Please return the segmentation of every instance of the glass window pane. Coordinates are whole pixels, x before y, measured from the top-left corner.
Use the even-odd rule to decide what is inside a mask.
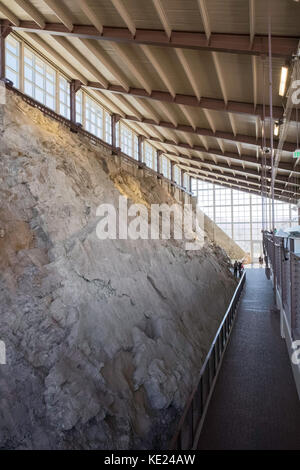
[[[55,102],[53,97],[47,94],[46,97],[46,106],[53,110],[55,110]]]
[[[19,88],[19,72],[20,50],[20,43],[12,37],[7,37],[5,41],[5,48],[6,66],[5,73],[6,77],[13,82],[13,87]]]
[[[25,79],[24,86],[24,90],[25,94],[26,94],[33,97],[33,84],[30,82],[26,80]]]
[[[35,73],[35,80],[34,78],[35,85],[36,85],[41,88],[44,88],[44,79],[43,75],[39,74],[40,73]]]
[[[45,94],[43,90],[39,88],[36,87],[35,90],[35,96],[36,100],[41,101],[39,102],[44,103],[44,98]]]
[[[16,71],[18,70],[18,57],[15,56],[9,53],[7,53],[6,56],[6,65]]]
[[[25,63],[24,72],[24,77],[27,79],[31,81],[33,81],[33,69],[27,65]]]
[[[14,86],[17,88],[18,88],[18,75],[13,71],[7,68],[6,71],[6,78],[7,78],[12,81]]]

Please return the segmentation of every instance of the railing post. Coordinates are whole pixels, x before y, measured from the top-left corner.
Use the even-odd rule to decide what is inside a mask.
[[[6,75],[6,71],[5,69],[6,65],[5,56],[5,39],[10,33],[12,29],[11,28],[8,20],[0,20],[0,80],[4,79]]]
[[[70,84],[70,119],[73,124],[76,124],[76,95],[77,91],[79,91],[81,87],[81,82],[78,80],[72,80]]]

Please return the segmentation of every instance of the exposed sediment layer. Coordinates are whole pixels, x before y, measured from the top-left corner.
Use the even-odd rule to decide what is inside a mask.
[[[126,195],[131,201],[147,204],[174,201],[174,197],[155,178],[121,167],[107,149],[93,146],[84,138],[74,134],[9,92],[6,105],[1,107],[0,142],[0,339],[6,342],[7,364],[0,367],[0,448],[17,449],[56,448],[95,449],[162,448],[166,446],[190,391],[197,378],[201,363],[229,302],[236,284],[228,269],[227,259],[223,251],[208,241],[200,251],[187,252],[180,240],[98,240],[96,233],[97,221],[96,210],[100,203],[110,203],[117,207],[120,194]]]

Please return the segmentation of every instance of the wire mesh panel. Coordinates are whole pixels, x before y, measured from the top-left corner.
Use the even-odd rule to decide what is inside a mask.
[[[267,256],[267,260],[272,269],[274,282],[277,286],[285,313],[291,332],[293,339],[300,338],[300,257],[298,256],[292,251],[289,251],[285,245],[284,239],[277,238],[275,244],[271,234],[264,233],[263,239],[264,249]],[[294,245],[295,244],[291,244],[292,250]]]
[[[280,293],[281,294],[282,283],[281,276],[281,265],[282,267],[281,258],[281,245],[277,243],[275,246],[275,260],[276,268],[277,286]]]
[[[300,331],[300,287],[299,289],[300,283],[300,257],[291,252],[290,257],[291,268],[290,271],[291,278],[290,282],[291,288],[291,327],[293,339],[298,338]]]
[[[282,263],[282,301],[283,305],[289,325],[291,325],[290,310],[290,291],[291,293],[290,284],[290,257],[285,257],[285,258]]]

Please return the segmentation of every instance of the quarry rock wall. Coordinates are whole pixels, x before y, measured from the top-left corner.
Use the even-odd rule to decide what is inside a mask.
[[[201,250],[188,252],[180,240],[99,240],[96,234],[97,221],[96,210],[100,203],[111,203],[117,208],[120,194],[126,195],[130,201],[146,204],[175,201],[174,197],[160,181],[144,172],[129,169],[106,148],[93,145],[85,138],[75,134],[29,105],[11,92],[7,92],[6,105],[0,107],[0,337],[6,344],[7,364],[0,367],[0,449],[123,449],[166,448],[188,396],[197,380],[200,367],[237,283],[228,270],[228,260],[223,250],[208,240]]]

